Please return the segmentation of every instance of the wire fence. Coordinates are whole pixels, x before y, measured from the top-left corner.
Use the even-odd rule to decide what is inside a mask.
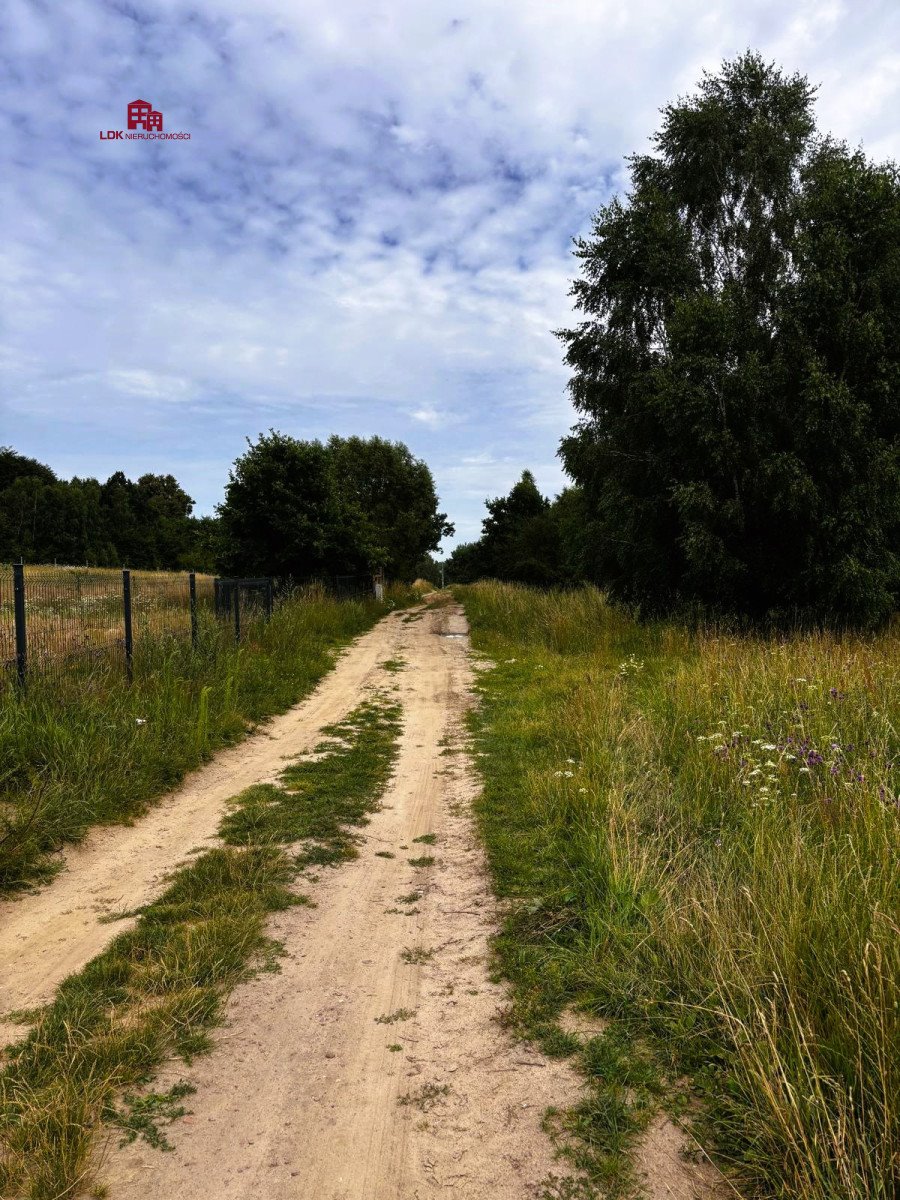
[[[341,600],[373,596],[373,577],[348,575],[310,580],[296,587],[287,582],[277,588],[273,578],[224,578],[200,573],[0,564],[0,689],[15,686],[24,687],[31,673],[68,675],[82,667],[94,665],[121,666],[129,680],[133,675],[135,654],[168,638],[185,639],[197,645],[203,630],[215,625],[215,634],[241,641],[248,633],[270,619],[277,601],[289,595],[327,594]]]
[[[131,677],[135,650],[166,638],[197,639],[202,614],[214,612],[214,577],[191,573],[39,566],[0,565],[0,687],[14,683],[23,686],[31,673],[53,674],[68,673],[80,666],[119,663]]]

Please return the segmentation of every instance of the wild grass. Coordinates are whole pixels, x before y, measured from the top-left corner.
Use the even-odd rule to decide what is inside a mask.
[[[356,839],[350,827],[362,825],[375,807],[388,781],[395,756],[402,712],[399,706],[377,698],[359,705],[344,721],[322,731],[335,747],[318,759],[296,761],[282,772],[280,785],[255,785],[237,796],[219,831],[225,842],[232,845],[277,843],[283,845],[303,843],[294,859],[299,867],[332,864],[357,855]]]
[[[566,1118],[594,1172],[612,1191],[630,1186],[625,1149],[653,1110],[660,1087],[671,1104],[688,1088],[700,1105],[694,1128],[744,1195],[811,1200],[890,1200],[900,1183],[900,874],[900,740],[896,727],[900,689],[900,634],[896,627],[871,637],[817,633],[772,638],[635,623],[593,590],[544,594],[499,584],[461,589],[476,647],[497,665],[481,675],[483,707],[474,720],[485,786],[479,814],[499,891],[517,903],[498,947],[503,967],[515,982],[515,1021],[550,1041],[562,1007],[573,1004],[614,1023],[579,1056],[594,1089],[580,1110]]]
[[[307,901],[289,886],[310,862],[336,864],[357,854],[353,827],[364,824],[387,783],[399,733],[399,709],[373,701],[360,706],[330,732],[334,748],[320,759],[288,765],[281,784],[248,789],[235,799],[219,830],[226,845],[206,852],[178,871],[162,896],[143,910],[135,928],[116,937],[105,952],[61,985],[53,1004],[33,1015],[36,1023],[26,1039],[9,1049],[7,1065],[0,1071],[0,1196],[50,1200],[81,1194],[91,1182],[91,1149],[103,1129],[119,1128],[126,1140],[140,1136],[159,1149],[168,1147],[161,1127],[184,1112],[178,1101],[191,1092],[183,1083],[168,1092],[133,1095],[127,1090],[148,1081],[163,1059],[178,1054],[186,1060],[211,1048],[209,1029],[220,1021],[225,997],[235,984],[259,969],[276,969],[280,947],[264,933],[267,915]]]
[[[403,1008],[399,1008],[391,1013],[378,1016],[374,1019],[375,1023],[382,1024],[392,1024],[411,1019],[416,1015],[416,1011]]]
[[[208,1047],[208,1028],[219,1020],[224,994],[273,948],[262,933],[266,914],[298,902],[286,886],[293,872],[285,854],[275,847],[211,850],[177,876],[162,897],[146,909],[136,929],[120,935],[101,956],[64,982],[52,1004],[26,1039],[9,1050],[9,1061],[0,1076],[0,1195],[46,1200],[78,1194],[89,1178],[91,1146],[102,1123],[122,1124],[114,1099],[120,1091],[145,1081],[163,1058],[174,1053],[187,1058]]]
[[[145,640],[137,657],[134,685],[126,687],[120,667],[102,664],[51,678],[35,673],[23,698],[9,688],[0,693],[0,891],[24,887],[52,874],[55,864],[51,856],[67,842],[79,840],[92,825],[131,819],[222,746],[236,742],[258,723],[292,706],[332,667],[336,651],[395,606],[412,600],[411,594],[390,590],[386,601],[336,601],[315,592],[279,607],[268,626],[258,621],[246,629],[247,641],[239,647],[211,619],[204,621],[199,649],[171,637]]]

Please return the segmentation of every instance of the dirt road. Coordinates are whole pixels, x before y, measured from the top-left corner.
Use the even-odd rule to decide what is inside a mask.
[[[474,1200],[530,1200],[571,1194],[544,1182],[569,1173],[556,1160],[540,1122],[548,1105],[570,1106],[581,1092],[573,1069],[512,1041],[498,1020],[507,1002],[504,988],[489,978],[489,939],[499,923],[470,809],[478,784],[466,751],[463,721],[473,679],[465,620],[458,605],[426,609],[415,620],[396,613],[356,642],[308,700],[196,774],[133,827],[101,830],[69,854],[65,873],[40,894],[0,906],[0,1011],[43,1003],[62,979],[98,953],[124,925],[97,921],[104,912],[143,904],[161,889],[163,877],[195,846],[212,844],[227,799],[252,783],[275,779],[287,759],[313,749],[323,726],[337,722],[375,690],[395,690],[404,712],[399,757],[383,805],[364,829],[360,858],[297,885],[317,903],[275,915],[268,930],[286,949],[279,974],[266,973],[234,991],[212,1053],[190,1066],[171,1062],[152,1083],[157,1092],[184,1078],[196,1087],[187,1116],[165,1131],[175,1150],[165,1154],[140,1141],[121,1149],[113,1136],[99,1151],[96,1173],[111,1200],[170,1200],[173,1196],[267,1200],[424,1200],[438,1196]],[[714,1194],[680,1157],[680,1134],[663,1123],[639,1148],[638,1168],[652,1200],[709,1200]],[[402,671],[389,674],[381,664],[402,658]],[[0,1035],[21,1036],[21,1027],[0,1025]],[[431,833],[434,845],[413,841]]]
[[[488,981],[488,939],[497,919],[468,810],[475,783],[465,755],[447,752],[446,738],[457,745],[471,681],[464,621],[459,611],[443,608],[404,626],[396,647],[407,663],[395,679],[404,708],[404,726],[396,772],[383,805],[366,829],[360,858],[324,875],[310,893],[318,907],[279,914],[270,927],[288,951],[279,974],[263,976],[235,991],[215,1051],[189,1070],[173,1066],[156,1089],[184,1076],[199,1089],[189,1102],[194,1114],[171,1129],[175,1153],[163,1154],[139,1143],[122,1151],[111,1146],[100,1172],[114,1200],[170,1200],[171,1196],[264,1197],[268,1200],[419,1200],[436,1195],[514,1200],[540,1195],[540,1183],[554,1168],[550,1144],[539,1126],[546,1104],[571,1100],[574,1086],[568,1069],[512,1043],[495,1020],[505,1001],[501,987]],[[424,853],[436,861],[425,868],[408,865]],[[436,834],[433,848],[412,842],[415,837]],[[401,1010],[413,1015],[387,1023],[380,1020]],[[423,894],[416,902],[398,900],[416,890]]]

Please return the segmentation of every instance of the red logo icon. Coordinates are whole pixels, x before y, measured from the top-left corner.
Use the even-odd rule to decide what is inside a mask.
[[[127,107],[127,126],[130,131],[142,128],[147,131],[163,131],[163,117],[161,112],[153,109],[151,104],[144,100],[138,99],[129,103]]]
[[[127,131],[117,130],[100,131],[100,140],[157,141],[191,140],[191,133],[186,131],[163,132],[163,114],[153,108],[151,102],[141,99],[136,99],[127,104]]]

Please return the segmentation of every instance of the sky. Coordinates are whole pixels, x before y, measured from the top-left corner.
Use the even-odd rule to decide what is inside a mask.
[[[485,498],[505,493],[527,466],[548,495],[566,485],[555,451],[573,421],[560,344],[551,332],[571,322],[572,238],[589,230],[591,215],[626,183],[624,156],[647,149],[662,105],[691,90],[703,72],[750,48],[819,84],[818,123],[878,159],[900,158],[900,4],[895,0],[503,0],[241,0],[64,0],[2,0],[0,15],[0,442],[50,464],[61,477],[172,472],[207,514],[221,500],[230,465],[251,439],[271,427],[301,438],[376,434],[404,442],[430,465],[458,542],[478,537]],[[190,132],[190,140],[100,139],[101,131],[126,130],[126,105],[139,97],[162,112],[165,132]]]

